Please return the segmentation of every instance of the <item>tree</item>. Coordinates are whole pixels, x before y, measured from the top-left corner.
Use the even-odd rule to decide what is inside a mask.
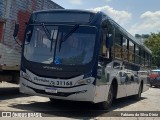
[[[160,67],[160,32],[158,33],[151,33],[151,34],[148,38],[144,43],[152,52],[152,65],[156,65],[156,66]]]

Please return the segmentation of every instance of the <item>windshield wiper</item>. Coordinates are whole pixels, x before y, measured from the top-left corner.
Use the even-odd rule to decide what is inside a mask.
[[[48,37],[49,40],[52,40],[50,38],[51,34],[50,33],[46,27],[44,23],[42,23],[42,25],[47,37]]]
[[[64,37],[60,39],[59,46],[59,53],[61,48],[62,43],[66,41],[72,33],[73,33],[79,28],[79,24],[76,24],[67,34],[66,33]]]
[[[50,51],[52,51],[53,45],[53,37],[51,37],[51,34],[46,27],[44,23],[42,23],[43,28],[46,34],[46,35],[51,42],[51,44],[50,49],[51,47]]]

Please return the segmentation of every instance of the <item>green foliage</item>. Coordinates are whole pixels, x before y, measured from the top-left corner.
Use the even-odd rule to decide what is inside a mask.
[[[157,66],[160,67],[160,31],[159,33],[155,34],[157,33],[151,33],[151,35],[149,37],[144,43],[152,52],[152,64]]]

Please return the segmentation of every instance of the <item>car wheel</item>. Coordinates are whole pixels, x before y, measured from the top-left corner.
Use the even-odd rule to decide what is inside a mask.
[[[98,102],[98,107],[101,109],[106,110],[110,108],[112,104],[114,96],[113,86],[111,84],[110,89],[108,95],[107,101],[106,101],[99,103]]]
[[[142,85],[141,83],[139,89],[138,94],[134,95],[134,97],[136,100],[140,100],[141,98],[142,89]]]

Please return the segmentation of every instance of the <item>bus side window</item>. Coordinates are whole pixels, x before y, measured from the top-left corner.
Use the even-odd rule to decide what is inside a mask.
[[[122,47],[123,37],[119,31],[117,30],[115,30],[115,36],[114,43],[114,47],[115,57],[119,59],[122,59]]]
[[[105,58],[109,59],[113,56],[111,55],[111,51],[113,44],[113,32],[114,32],[112,24],[107,20],[106,20],[102,23],[104,23],[104,27],[102,24],[102,35],[101,39],[102,37],[101,42],[101,54],[99,54]]]
[[[102,38],[101,47],[100,56],[105,57],[107,57],[107,53],[106,40],[106,35],[104,30],[103,29]]]

